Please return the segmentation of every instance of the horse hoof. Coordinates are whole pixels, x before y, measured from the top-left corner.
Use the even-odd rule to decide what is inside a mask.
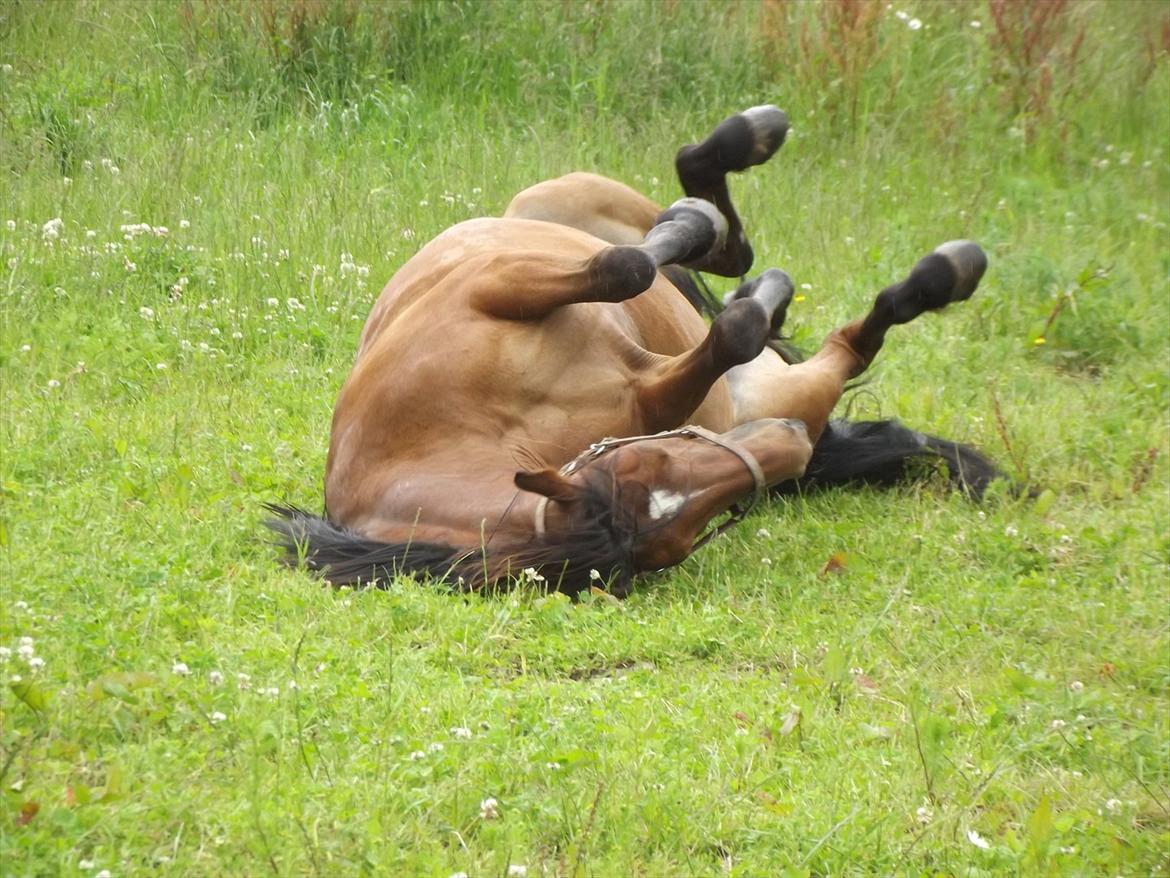
[[[783,111],[773,105],[761,105],[746,110],[721,122],[703,143],[682,147],[676,157],[676,168],[685,189],[688,185],[701,188],[718,183],[726,173],[741,171],[767,161],[782,145],[789,129],[788,117]]]
[[[955,271],[956,279],[950,298],[951,302],[966,300],[974,293],[988,265],[987,256],[980,246],[970,240],[957,240],[946,242],[933,251],[948,260]]]
[[[686,229],[688,237],[693,240],[689,252],[677,261],[684,264],[700,259],[708,254],[722,249],[728,234],[728,221],[714,204],[703,199],[691,197],[686,197],[675,202],[656,219],[655,226],[668,222],[672,222]]]
[[[789,129],[789,121],[785,112],[770,104],[749,108],[740,114],[748,123],[752,140],[752,152],[746,167],[765,163],[783,144]]]
[[[598,252],[590,259],[590,270],[598,297],[604,301],[622,301],[649,288],[657,274],[657,266],[652,256],[635,246],[615,245]]]

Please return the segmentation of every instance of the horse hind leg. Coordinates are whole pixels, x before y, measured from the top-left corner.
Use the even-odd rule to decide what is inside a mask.
[[[727,377],[734,401],[737,424],[762,418],[795,418],[804,421],[814,442],[819,439],[848,381],[860,375],[873,361],[883,344],[887,331],[894,325],[906,323],[928,311],[970,298],[986,269],[987,258],[979,246],[969,241],[955,241],[944,244],[916,264],[906,279],[879,292],[868,315],[830,332],[818,352],[802,363],[787,366],[778,359],[761,359],[732,371]]]
[[[763,105],[748,109],[721,122],[707,139],[699,143],[682,147],[676,157],[676,168],[680,182],[687,195],[714,203],[727,220],[729,231],[723,245],[700,262],[689,266],[698,270],[729,277],[743,277],[751,267],[754,255],[728,191],[726,175],[766,162],[782,145],[789,129],[788,118],[783,111],[772,105]]]

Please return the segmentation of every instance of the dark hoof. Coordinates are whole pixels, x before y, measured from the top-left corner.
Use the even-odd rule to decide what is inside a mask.
[[[728,222],[715,205],[703,199],[689,197],[678,200],[663,212],[655,221],[655,228],[668,222],[675,224],[689,245],[686,254],[676,261],[683,264],[701,259],[710,253],[721,250],[725,244],[728,232]]]
[[[740,114],[748,123],[750,129],[753,147],[750,159],[745,167],[765,163],[780,147],[786,138],[789,128],[788,116],[781,110],[773,105],[761,105],[749,109]],[[742,170],[742,168],[731,168],[728,170]]]
[[[778,334],[786,318],[786,313],[794,295],[794,284],[786,272],[774,268],[766,271],[756,278],[742,284],[725,300],[725,304],[744,298],[754,298],[762,304],[770,316],[770,333],[774,335]]]
[[[944,243],[935,249],[934,253],[941,255],[950,262],[956,274],[956,278],[951,294],[950,302],[967,300],[975,291],[988,265],[988,260],[984,251],[974,242],[967,240],[956,240]]]

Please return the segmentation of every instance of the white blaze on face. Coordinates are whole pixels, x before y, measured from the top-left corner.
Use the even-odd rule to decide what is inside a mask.
[[[656,490],[651,492],[649,499],[648,510],[651,519],[655,521],[665,518],[673,517],[682,507],[687,499],[686,495],[680,494],[665,490]]]

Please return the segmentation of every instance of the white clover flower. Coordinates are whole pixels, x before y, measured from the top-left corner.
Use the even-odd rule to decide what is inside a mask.
[[[155,364],[156,370],[160,371],[164,371],[168,369],[168,365],[164,362],[160,362]]]
[[[1084,685],[1082,681],[1078,680],[1072,680],[1069,685],[1069,689],[1074,692],[1080,692],[1084,690]]]
[[[923,25],[920,19],[915,18],[911,18],[907,23],[908,28],[913,31],[916,31],[922,28]]]
[[[188,676],[190,672],[189,668],[185,662],[177,661],[172,664],[172,673],[179,676]]]
[[[1105,802],[1105,809],[1111,813],[1116,813],[1121,809],[1122,803],[1119,799],[1111,798]]]
[[[480,806],[480,817],[484,820],[498,820],[500,816],[497,799],[490,797],[481,801]]]
[[[507,874],[508,878],[525,878],[527,875],[527,867],[522,864],[512,864],[508,866]]]
[[[771,566],[773,562],[771,558],[765,557],[760,560],[760,565],[767,567]]]
[[[901,10],[895,11],[895,16],[900,20],[905,21],[909,18],[909,14]]]
[[[932,822],[934,818],[934,809],[927,803],[925,803],[916,810],[916,817],[919,823],[926,825]]]
[[[260,689],[260,694],[270,698],[277,698],[280,694],[279,688],[274,686]]]
[[[44,659],[40,657],[34,656],[28,659],[29,668],[34,671],[39,670],[44,667],[45,663]]]
[[[211,723],[216,724],[220,723],[226,720],[227,716],[223,713],[219,711],[213,711],[210,715],[210,719]]]
[[[433,753],[441,752],[444,748],[443,744],[439,742],[431,742],[426,748],[428,752]]]
[[[181,230],[185,230],[190,228],[190,222],[186,219],[180,219],[178,225]]]
[[[412,761],[418,761],[422,760],[426,758],[426,753],[421,750],[415,750],[410,753],[408,758]]]
[[[94,866],[94,861],[87,859],[81,859],[78,863],[78,868],[82,870],[91,870]]]
[[[73,180],[71,177],[65,176],[61,179],[64,186],[69,186],[72,184]]]
[[[973,845],[981,849],[986,850],[990,848],[990,843],[982,837],[974,830],[968,830],[966,834],[968,841]]]
[[[969,26],[974,29],[981,29],[982,25],[981,21],[977,20],[973,20],[969,22]]]
[[[220,686],[224,683],[225,678],[222,672],[218,670],[213,670],[208,673],[209,682],[214,686]]]
[[[1063,720],[1058,718],[1052,720],[1051,725],[1052,730],[1058,730],[1063,728],[1066,726],[1066,722]]]
[[[771,537],[770,533],[767,529],[763,528],[759,528],[756,533],[756,537],[760,539],[767,539]]]
[[[147,306],[142,306],[139,310],[140,317],[146,320],[151,320],[154,318],[155,314],[154,310]]]
[[[18,648],[18,655],[27,662],[30,659],[35,655],[35,649],[33,645],[29,644],[21,644]]]
[[[450,874],[449,878],[468,878],[468,873],[461,871]]]
[[[11,232],[16,230],[17,225],[15,221],[10,219],[6,221],[6,226],[7,230]]]
[[[469,728],[463,727],[452,727],[449,731],[451,735],[457,739],[467,740],[472,738],[473,734]]]
[[[528,567],[522,571],[520,579],[523,582],[536,583],[545,581],[545,578],[533,567]]]
[[[246,690],[250,688],[250,675],[241,672],[237,674],[237,679],[238,687],[242,690]]]
[[[1007,525],[1004,530],[1004,535],[1008,537],[1014,537],[1018,536],[1018,529],[1013,525]]]

